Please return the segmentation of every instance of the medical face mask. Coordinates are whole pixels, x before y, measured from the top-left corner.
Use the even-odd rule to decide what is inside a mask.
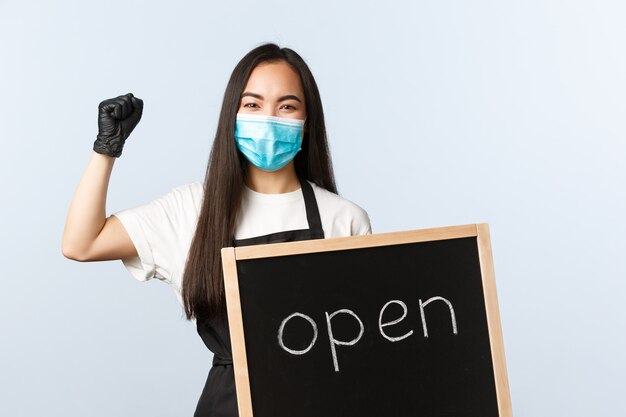
[[[238,113],[236,117],[235,136],[237,147],[252,164],[265,171],[276,171],[290,162],[301,149],[304,120],[262,115]]]

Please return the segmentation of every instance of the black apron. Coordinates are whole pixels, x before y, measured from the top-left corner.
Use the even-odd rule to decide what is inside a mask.
[[[238,413],[230,339],[226,310],[220,315],[209,319],[198,319],[196,323],[198,333],[209,350],[214,353],[213,361],[203,390],[194,413],[194,417],[238,417]],[[271,243],[285,242],[324,238],[319,211],[312,187],[305,179],[299,179],[303,195],[309,228],[277,232],[261,236],[238,240],[234,240],[233,247]]]

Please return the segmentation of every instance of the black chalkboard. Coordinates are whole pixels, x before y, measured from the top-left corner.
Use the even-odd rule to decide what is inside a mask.
[[[224,266],[240,416],[268,417],[371,416],[471,416],[490,417],[510,415],[510,408],[487,225],[468,225],[443,228],[224,249]]]

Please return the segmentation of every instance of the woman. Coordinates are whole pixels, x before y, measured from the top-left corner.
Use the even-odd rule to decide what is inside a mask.
[[[99,133],[94,145],[94,154],[77,188],[70,208],[63,238],[63,252],[66,257],[81,261],[121,259],[131,274],[141,281],[156,278],[171,284],[189,320],[195,320],[198,332],[206,345],[214,354],[213,363],[194,416],[230,417],[238,415],[219,249],[226,247],[365,234],[372,233],[368,213],[357,205],[337,195],[326,135],[323,111],[317,85],[307,65],[295,51],[272,44],[262,44],[246,54],[234,69],[227,86],[204,181],[185,184],[142,206],[120,211],[105,219],[106,191],[113,163],[121,154],[125,141],[141,118],[144,102],[130,94],[100,102]]]

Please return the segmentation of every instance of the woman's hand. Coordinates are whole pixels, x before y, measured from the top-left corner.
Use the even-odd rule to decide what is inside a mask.
[[[129,93],[128,94],[105,100],[99,104],[98,124],[99,132],[93,146],[95,152],[117,158],[121,155],[125,141],[141,119],[143,108],[143,101]]]

